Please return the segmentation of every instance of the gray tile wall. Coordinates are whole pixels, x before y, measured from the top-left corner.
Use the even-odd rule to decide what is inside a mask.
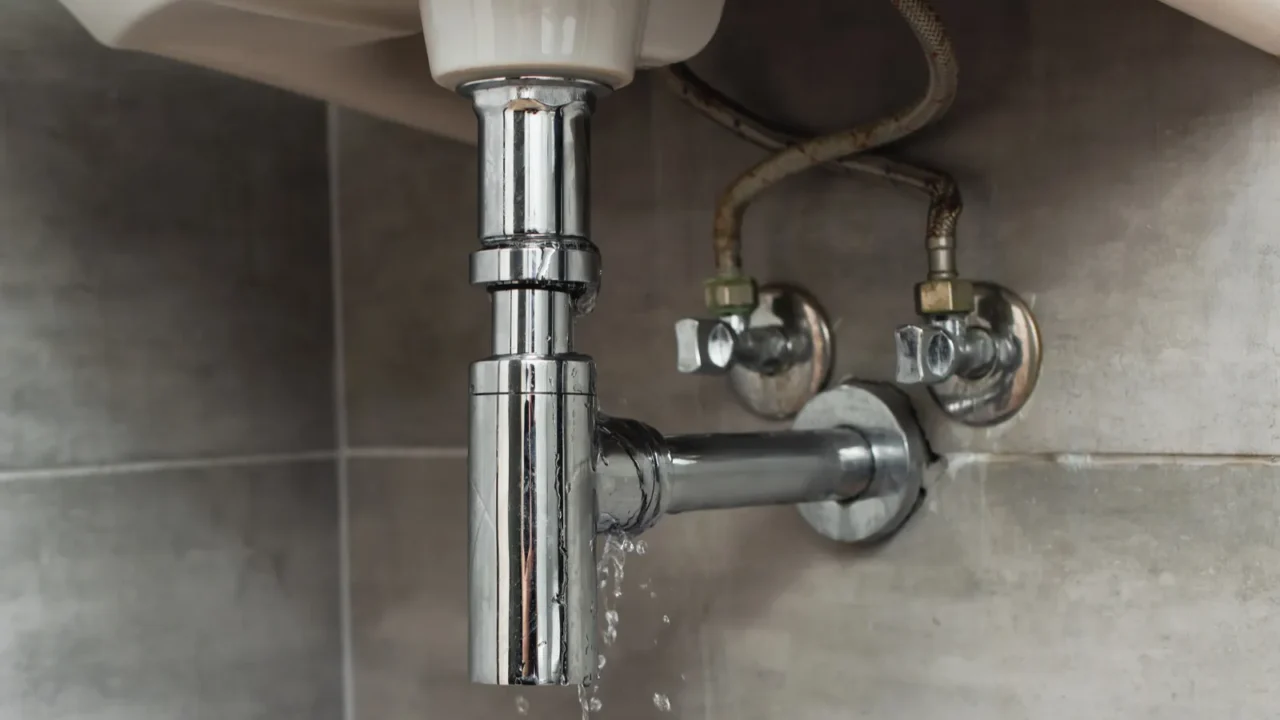
[[[332,461],[107,473],[90,477],[14,480],[0,490],[0,539],[5,550],[4,571],[0,576],[0,613],[5,619],[0,656],[0,716],[27,719],[154,720],[184,718],[335,720],[342,717],[336,528],[338,507]]]
[[[358,719],[516,715],[518,698],[535,718],[578,712],[573,691],[499,692],[465,683],[464,452],[466,365],[487,351],[485,296],[464,281],[474,233],[474,150],[347,112],[334,116],[344,395],[334,398],[325,115],[318,104],[163,61],[99,49],[54,3],[24,0],[0,7],[0,395],[0,530],[8,556],[0,583],[0,716],[41,719],[336,718],[343,716],[342,592],[350,599],[351,704]],[[1278,218],[1280,83],[1275,62],[1150,0],[940,0],[964,66],[963,96],[950,118],[902,151],[956,172],[969,197],[962,258],[969,273],[1003,281],[1036,301],[1048,347],[1045,378],[1032,407],[1012,425],[985,432],[959,431],[918,405],[951,466],[908,531],[877,551],[850,552],[819,541],[787,507],[671,518],[646,537],[647,553],[630,557],[619,607],[623,622],[598,694],[608,717],[659,717],[652,695],[668,695],[674,717],[1266,717],[1274,707],[1277,484],[1272,270],[1267,230]],[[604,407],[675,432],[758,428],[719,382],[680,377],[671,368],[671,321],[697,311],[714,195],[759,155],[643,80],[602,104],[596,131],[595,222],[608,273],[600,310],[582,325],[582,347],[598,358]],[[920,199],[874,184],[814,173],[776,190],[751,212],[747,260],[761,277],[806,283],[840,321],[840,371],[877,379],[889,375],[890,329],[911,314],[908,288],[920,273]],[[921,71],[908,35],[879,3],[736,1],[698,69],[760,111],[798,125],[833,128],[908,100]],[[344,437],[346,485],[328,457]]]
[[[331,286],[324,106],[282,93],[157,59],[105,50],[51,0],[8,0],[0,5],[0,546],[0,717],[28,720],[331,720],[342,717],[338,504],[334,462]]]
[[[1272,718],[1280,631],[1274,600],[1280,589],[1280,533],[1275,520],[1280,474],[1276,468],[1128,464],[1089,469],[1030,462],[959,467],[938,482],[921,516],[892,542],[871,552],[850,551],[818,539],[791,508],[768,508],[671,517],[646,535],[646,554],[627,556],[617,644],[608,648],[599,694],[604,718],[662,718],[651,697],[666,694],[676,718],[1194,718]],[[495,689],[466,683],[466,536],[465,463],[459,459],[359,460],[351,468],[353,648],[357,718],[517,717],[517,699],[526,700],[530,718],[576,717],[577,698],[572,689]]]
[[[100,48],[61,8],[43,0],[6,2],[0,39],[0,84],[4,111],[0,134],[0,341],[6,361],[0,389],[7,411],[0,416],[0,464],[11,468],[145,459],[330,449],[333,443],[328,227],[324,108],[315,103],[182,65]]]
[[[977,433],[947,426],[920,402],[936,443],[953,464],[910,529],[885,547],[856,553],[822,542],[786,507],[671,518],[646,537],[648,552],[628,560],[618,644],[606,651],[602,718],[661,717],[651,696],[669,695],[673,718],[1257,718],[1273,716],[1280,630],[1275,620],[1277,451],[1274,302],[1276,267],[1269,230],[1280,217],[1280,69],[1274,60],[1150,0],[938,0],[961,54],[962,96],[951,117],[901,151],[956,172],[970,201],[962,227],[963,269],[1008,284],[1036,302],[1047,345],[1045,374],[1032,407],[1009,426]],[[464,259],[474,244],[474,150],[350,113],[340,113],[336,130],[348,421],[353,461],[349,468],[353,702],[359,720],[516,715],[519,694],[533,717],[565,717],[578,707],[571,691],[500,692],[465,684],[464,469],[466,368],[486,352],[488,316],[484,293],[467,285]],[[607,267],[598,311],[581,324],[582,347],[598,359],[603,407],[674,432],[761,427],[736,408],[723,383],[675,374],[670,323],[699,309],[699,280],[708,272],[711,203],[725,183],[761,156],[643,80],[602,103],[595,132],[594,227]],[[895,189],[816,172],[771,192],[748,216],[747,262],[761,277],[802,282],[820,296],[840,323],[839,371],[874,378],[889,377],[892,327],[911,316],[910,286],[922,272],[922,201]],[[735,1],[698,68],[758,111],[803,126],[835,128],[909,100],[923,72],[908,34],[885,3]]]

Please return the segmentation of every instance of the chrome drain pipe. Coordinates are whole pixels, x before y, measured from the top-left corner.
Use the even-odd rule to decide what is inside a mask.
[[[794,431],[748,435],[709,435],[666,438],[642,422],[598,418],[593,360],[573,351],[573,323],[592,308],[599,287],[600,260],[588,230],[589,120],[595,98],[608,90],[592,83],[541,77],[492,80],[461,87],[473,100],[480,123],[480,250],[472,255],[471,279],[491,292],[493,354],[471,366],[469,493],[470,672],[474,682],[504,685],[562,685],[591,683],[595,669],[596,535],[603,531],[642,532],[667,513],[796,502],[805,518],[823,535],[851,542],[877,539],[898,529],[915,503],[926,453],[908,404],[884,388],[846,385],[813,398],[799,415]]]
[[[492,298],[493,354],[471,366],[469,464],[470,500],[470,664],[472,681],[491,684],[570,684],[585,681],[594,670],[595,536],[596,503],[591,472],[595,443],[595,370],[591,358],[573,353],[573,317],[589,310],[599,284],[599,255],[588,239],[588,121],[599,85],[567,80],[526,78],[475,83],[461,89],[473,99],[480,126],[480,250],[471,257],[471,281],[488,288]]]
[[[665,437],[641,422],[609,418],[600,425],[600,453],[595,472],[598,503],[597,531],[637,533],[648,529],[664,516],[694,511],[850,499],[863,495],[875,475],[872,445],[856,430],[841,428],[826,430]]]

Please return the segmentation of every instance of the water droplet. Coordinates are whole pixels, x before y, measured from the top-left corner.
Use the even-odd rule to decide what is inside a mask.
[[[640,589],[644,590],[649,588],[649,581],[640,584],[639,587]]]
[[[598,712],[602,710],[603,705],[602,701],[598,698],[592,697],[589,702],[589,710],[592,712]]]
[[[602,670],[605,666],[607,662],[607,658],[602,654],[598,655],[598,670]]]
[[[518,715],[527,715],[530,707],[529,701],[523,696],[517,696],[515,700],[515,704]]]
[[[619,618],[618,614],[616,610],[606,610],[606,622],[610,625],[615,625],[619,622]]]
[[[620,545],[621,549],[625,552],[630,552],[635,549],[635,545],[634,541],[630,538],[624,536],[621,541]]]
[[[641,555],[645,555],[647,552],[647,544],[644,540],[640,540],[635,543],[634,549],[636,554]]]
[[[652,591],[651,591],[649,595],[651,599],[656,599],[657,597],[657,593]]]
[[[663,615],[663,616],[662,620],[664,624],[668,624],[668,626],[671,622],[669,615]]]
[[[659,693],[654,693],[653,700],[654,705],[660,712],[670,712],[671,708],[671,704],[669,699],[666,695]]]
[[[687,674],[681,673],[680,676],[681,680],[683,681],[687,680],[686,675]]]
[[[599,583],[599,587],[602,589],[606,587],[607,583],[607,580],[603,579],[601,579]]]

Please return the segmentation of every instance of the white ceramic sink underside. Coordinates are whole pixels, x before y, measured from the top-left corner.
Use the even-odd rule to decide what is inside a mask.
[[[433,81],[424,48],[419,0],[60,0],[102,42],[110,46],[144,51],[188,62],[321,98],[457,139],[474,142],[474,118],[468,104]],[[648,21],[638,53],[641,67],[680,61],[700,50],[714,31],[723,0],[649,0]],[[1169,4],[1273,54],[1280,54],[1280,0],[1163,0]],[[525,0],[479,0],[490,4]]]
[[[143,51],[188,62],[321,98],[457,139],[474,142],[474,117],[468,103],[433,82],[424,46],[419,0],[60,0],[98,40],[111,47]],[[698,52],[714,33],[723,0],[638,0],[648,4],[635,55],[640,66],[654,66],[682,60]],[[537,10],[538,3],[571,4],[582,0],[478,0],[477,7],[501,8],[503,3]],[[637,0],[591,0],[588,14],[611,3],[626,5]]]

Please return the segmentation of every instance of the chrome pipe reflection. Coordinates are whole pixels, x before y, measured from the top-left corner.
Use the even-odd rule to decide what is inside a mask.
[[[589,393],[518,392],[473,394],[470,445],[471,509],[470,513],[471,673],[473,681],[491,684],[570,684],[586,681],[594,670],[595,532],[595,500],[590,476],[594,399]]]
[[[867,499],[916,497],[922,456],[913,422],[890,410],[876,391],[850,389],[817,397],[818,418],[796,432],[737,435],[704,435],[667,438],[641,422],[597,418],[594,361],[573,351],[574,317],[590,310],[599,284],[600,258],[587,236],[588,120],[598,85],[568,80],[521,78],[477,83],[463,88],[473,99],[480,122],[481,249],[472,255],[470,279],[492,295],[492,355],[472,365],[469,431],[470,536],[469,540],[470,670],[472,681],[489,684],[549,685],[590,683],[595,673],[596,534],[601,531],[642,532],[665,514],[707,509],[838,500],[837,515]],[[823,534],[843,539],[843,526],[827,531]],[[906,514],[889,515],[894,530]]]
[[[573,306],[568,293],[539,289],[521,288],[492,292],[493,345],[495,354],[502,355],[534,354],[539,355],[566,355],[572,347]]]
[[[847,499],[855,497],[866,489],[871,479],[873,466],[870,445],[854,430],[825,430],[821,431],[673,436],[666,441],[671,457],[667,487],[671,497],[665,508],[667,514],[704,510]]]
[[[471,98],[479,119],[481,239],[487,242],[514,237],[589,238],[588,187],[589,161],[589,122],[596,97],[609,92],[605,87],[586,81],[552,78],[530,77],[484,81],[465,86],[459,90]]]
[[[481,250],[472,256],[471,280],[488,288],[492,295],[493,355],[472,365],[469,459],[470,504],[470,666],[472,681],[490,684],[576,684],[590,681],[595,667],[594,635],[596,503],[591,475],[595,426],[594,367],[589,357],[573,354],[572,325],[575,314],[588,309],[599,279],[599,256],[586,237],[587,125],[596,85],[540,78],[484,82],[463,88],[473,99],[480,123]]]
[[[596,530],[637,532],[647,529],[665,515],[701,510],[853,499],[869,488],[876,468],[870,443],[856,430],[842,429],[745,434],[690,435],[664,438],[653,428],[635,421],[610,418],[599,426],[600,453],[595,470],[598,510]]]

